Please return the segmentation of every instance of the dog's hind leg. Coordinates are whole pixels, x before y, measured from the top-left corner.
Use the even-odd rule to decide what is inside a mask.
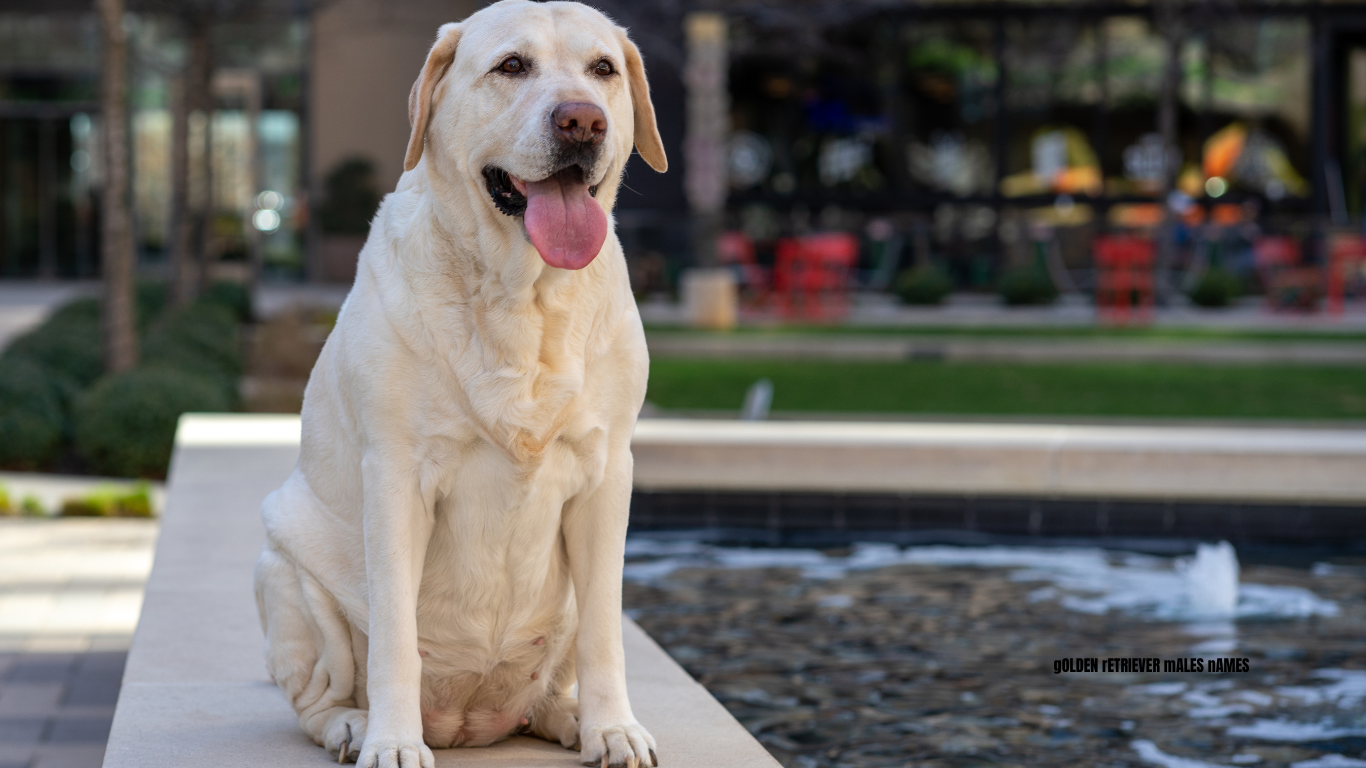
[[[309,736],[341,761],[356,760],[366,733],[367,712],[357,706],[356,673],[350,630],[338,604],[314,578],[268,542],[256,565],[256,594],[266,641],[268,670],[298,713],[300,725]]]

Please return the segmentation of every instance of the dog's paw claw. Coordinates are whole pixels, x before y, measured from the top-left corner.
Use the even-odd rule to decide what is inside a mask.
[[[368,719],[365,710],[346,710],[341,714],[333,719],[323,736],[323,745],[329,754],[335,755],[339,764],[356,761],[359,757],[361,745],[366,733]]]
[[[582,729],[580,743],[582,764],[599,768],[640,768],[645,765],[645,758],[648,753],[652,762],[657,764],[654,754],[655,743],[653,738],[638,722],[621,725],[602,727],[586,727]]]
[[[396,739],[379,739],[374,742],[368,738],[357,761],[358,768],[435,768],[433,755],[430,749],[421,742],[411,743]]]
[[[651,768],[658,768],[658,760],[654,749],[650,749],[649,754],[651,763],[650,764]]]

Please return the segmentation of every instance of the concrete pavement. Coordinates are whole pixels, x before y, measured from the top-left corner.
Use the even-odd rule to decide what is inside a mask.
[[[143,585],[149,572],[159,523],[152,520],[58,520],[0,519],[0,768],[100,768],[119,690],[127,652],[141,610]]]

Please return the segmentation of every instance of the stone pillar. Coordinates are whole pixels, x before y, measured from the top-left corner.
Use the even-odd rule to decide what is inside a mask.
[[[717,266],[716,242],[721,229],[728,187],[725,150],[729,127],[729,98],[727,86],[728,53],[726,20],[720,13],[698,12],[685,17],[687,52],[684,79],[687,90],[687,119],[684,151],[686,164],[684,186],[692,217],[695,269],[684,275],[681,288],[690,323],[700,327],[729,328],[735,323],[735,283],[733,273]]]

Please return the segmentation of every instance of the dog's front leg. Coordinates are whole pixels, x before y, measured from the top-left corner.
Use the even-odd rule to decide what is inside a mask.
[[[424,742],[420,709],[421,661],[418,650],[416,603],[428,542],[432,531],[433,509],[421,495],[417,472],[396,462],[379,450],[368,452],[361,467],[364,485],[364,536],[369,615],[367,686],[369,706],[367,731],[357,768],[435,768],[433,755]]]
[[[621,618],[621,593],[624,551],[631,489],[632,461],[628,444],[613,447],[602,484],[591,496],[566,510],[563,527],[579,615],[576,656],[580,718],[581,761],[584,765],[637,766],[657,766],[654,738],[635,719],[627,696]]]

